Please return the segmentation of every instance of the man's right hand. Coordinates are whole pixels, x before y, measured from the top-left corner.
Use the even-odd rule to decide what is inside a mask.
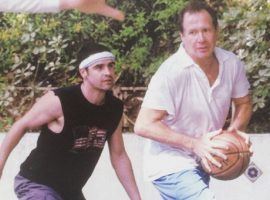
[[[114,19],[121,21],[123,21],[125,17],[124,18],[124,13],[119,10],[112,7],[106,4],[105,0],[60,0],[60,9],[65,10],[72,9],[76,9],[84,13],[91,14],[97,14],[113,18]]]
[[[226,145],[212,141],[211,139],[215,136],[222,133],[222,129],[204,134],[203,135],[201,138],[195,138],[193,142],[193,153],[200,159],[202,163],[208,170],[209,171],[211,171],[211,169],[209,165],[209,162],[213,163],[215,166],[220,167],[222,166],[220,162],[219,162],[213,157],[214,155],[220,157],[225,160],[227,159],[227,156],[224,154],[219,150],[217,149],[226,149],[228,148]]]

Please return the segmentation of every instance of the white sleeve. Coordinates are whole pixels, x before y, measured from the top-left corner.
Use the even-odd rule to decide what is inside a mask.
[[[163,110],[167,112],[168,114],[173,115],[175,114],[175,109],[172,92],[173,90],[172,86],[165,71],[163,70],[158,70],[154,76],[152,78],[150,82],[142,104],[142,107],[158,110]]]
[[[244,64],[239,60],[237,60],[236,69],[236,73],[234,81],[234,85],[232,93],[232,98],[238,98],[246,96],[249,92],[250,85],[246,75]]]
[[[0,0],[0,12],[15,12],[38,13],[58,12],[60,11],[60,0]]]

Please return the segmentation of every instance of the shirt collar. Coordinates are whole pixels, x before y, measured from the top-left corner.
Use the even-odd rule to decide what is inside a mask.
[[[176,53],[177,55],[177,57],[182,65],[183,68],[189,67],[193,65],[195,65],[195,63],[190,56],[189,56],[184,48],[183,43],[181,43],[179,48]]]
[[[182,68],[183,66],[184,68],[192,66],[197,65],[190,56],[189,56],[184,48],[183,43],[181,43],[179,48],[176,53],[178,58],[182,64]],[[227,60],[228,58],[229,60],[229,55],[222,51],[220,48],[216,47],[215,47],[214,51],[219,63],[221,64]]]

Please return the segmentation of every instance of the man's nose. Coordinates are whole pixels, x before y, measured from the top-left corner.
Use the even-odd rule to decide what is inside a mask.
[[[104,68],[104,74],[109,75],[113,74],[114,71],[112,67],[107,66],[105,67]]]
[[[198,41],[202,42],[203,41],[205,40],[205,36],[203,32],[199,32],[197,36]]]

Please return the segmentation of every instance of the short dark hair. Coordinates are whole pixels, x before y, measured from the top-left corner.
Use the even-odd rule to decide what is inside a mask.
[[[194,13],[199,12],[203,10],[206,10],[210,15],[212,19],[213,24],[216,30],[218,26],[218,21],[216,11],[205,2],[201,0],[192,0],[182,9],[179,15],[179,19],[180,31],[182,34],[184,30],[183,23],[185,13]]]
[[[78,64],[83,60],[89,56],[93,54],[102,52],[107,51],[111,52],[111,50],[107,47],[103,45],[95,43],[88,42],[84,44],[83,45],[79,51],[78,53],[77,60]]]

